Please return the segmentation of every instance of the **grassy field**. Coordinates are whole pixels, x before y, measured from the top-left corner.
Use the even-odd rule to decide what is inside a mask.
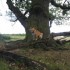
[[[10,35],[6,35],[10,37],[10,40],[7,41],[11,41],[22,40],[25,38],[25,34],[15,34],[17,35],[14,34]]]
[[[23,40],[25,38],[25,34],[0,34],[0,41],[5,41],[6,42],[19,40]]]
[[[24,49],[20,49],[19,52],[13,51],[16,53],[20,55],[23,55],[34,60],[41,62],[47,65],[47,70],[70,70],[70,50],[59,50],[55,51],[57,50],[51,50],[53,49],[46,51],[45,51],[41,49],[33,49],[28,48]]]
[[[70,42],[68,43],[67,43],[62,46],[59,46],[63,48],[64,49],[60,49],[54,50],[55,49],[44,50],[40,48],[36,49],[38,48],[24,48],[24,47],[21,49],[17,49],[9,52],[12,52],[20,55],[25,56],[32,59],[43,63],[46,64],[47,68],[47,70],[70,70]],[[0,70],[21,70],[15,67],[12,69],[13,68],[9,69],[9,65],[6,61],[2,60],[0,60]],[[7,40],[5,38],[5,41],[13,41],[20,40],[24,39],[25,35],[24,36],[22,35],[6,35],[6,36],[11,38]],[[56,48],[58,48],[57,46]],[[26,70],[28,70],[27,68]]]

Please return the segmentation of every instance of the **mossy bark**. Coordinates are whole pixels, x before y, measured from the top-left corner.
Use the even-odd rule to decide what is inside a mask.
[[[49,0],[32,0],[31,10],[30,13],[29,17],[27,21],[27,24],[29,28],[32,27],[36,28],[38,30],[43,33],[43,37],[44,39],[48,37],[49,37],[50,33],[49,22],[49,14],[48,16],[49,12],[49,8],[48,10],[49,6]],[[26,31],[27,37],[28,39],[32,39],[32,36],[28,29]]]

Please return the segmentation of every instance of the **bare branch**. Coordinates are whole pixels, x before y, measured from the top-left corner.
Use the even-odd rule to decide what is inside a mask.
[[[51,4],[55,6],[55,7],[59,7],[64,10],[65,9],[70,10],[70,6],[65,6],[67,5],[64,6],[58,3],[58,4],[53,0],[51,0]]]

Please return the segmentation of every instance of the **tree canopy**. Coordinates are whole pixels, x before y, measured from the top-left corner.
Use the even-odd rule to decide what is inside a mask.
[[[62,21],[61,20],[65,21],[63,20],[69,20],[70,16],[67,15],[69,15],[70,3],[68,0],[63,0],[65,1],[61,0],[51,0],[49,4],[49,19],[53,21],[55,19],[58,21],[54,23],[58,24],[62,24]],[[31,11],[30,12],[32,1],[33,0],[12,0],[14,6],[19,8],[22,13],[23,13],[25,17],[28,17]],[[16,21],[18,19],[14,18],[16,20],[12,20],[12,21]],[[13,15],[14,14],[9,14],[12,15]],[[12,16],[11,17],[13,18]]]

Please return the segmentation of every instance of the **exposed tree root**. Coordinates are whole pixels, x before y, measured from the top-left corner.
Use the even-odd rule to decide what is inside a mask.
[[[41,39],[43,40],[32,41],[28,42],[24,42],[24,40],[21,40],[12,42],[8,42],[3,45],[4,46],[0,45],[1,46],[3,47],[0,49],[1,50],[6,50],[7,51],[15,49],[26,48],[30,47],[33,48],[38,48],[47,49],[49,47],[57,47],[58,45],[58,47],[68,42],[70,42],[70,41],[63,40],[63,41],[58,40],[46,39]]]
[[[35,41],[35,40],[28,42],[18,41],[10,42],[6,43],[5,48],[5,50],[11,50],[19,48],[19,49],[25,47],[31,47],[35,48],[33,47],[37,48],[41,48],[45,49],[50,46],[52,46],[52,43],[48,41],[50,40],[43,39],[41,40],[39,40]]]

